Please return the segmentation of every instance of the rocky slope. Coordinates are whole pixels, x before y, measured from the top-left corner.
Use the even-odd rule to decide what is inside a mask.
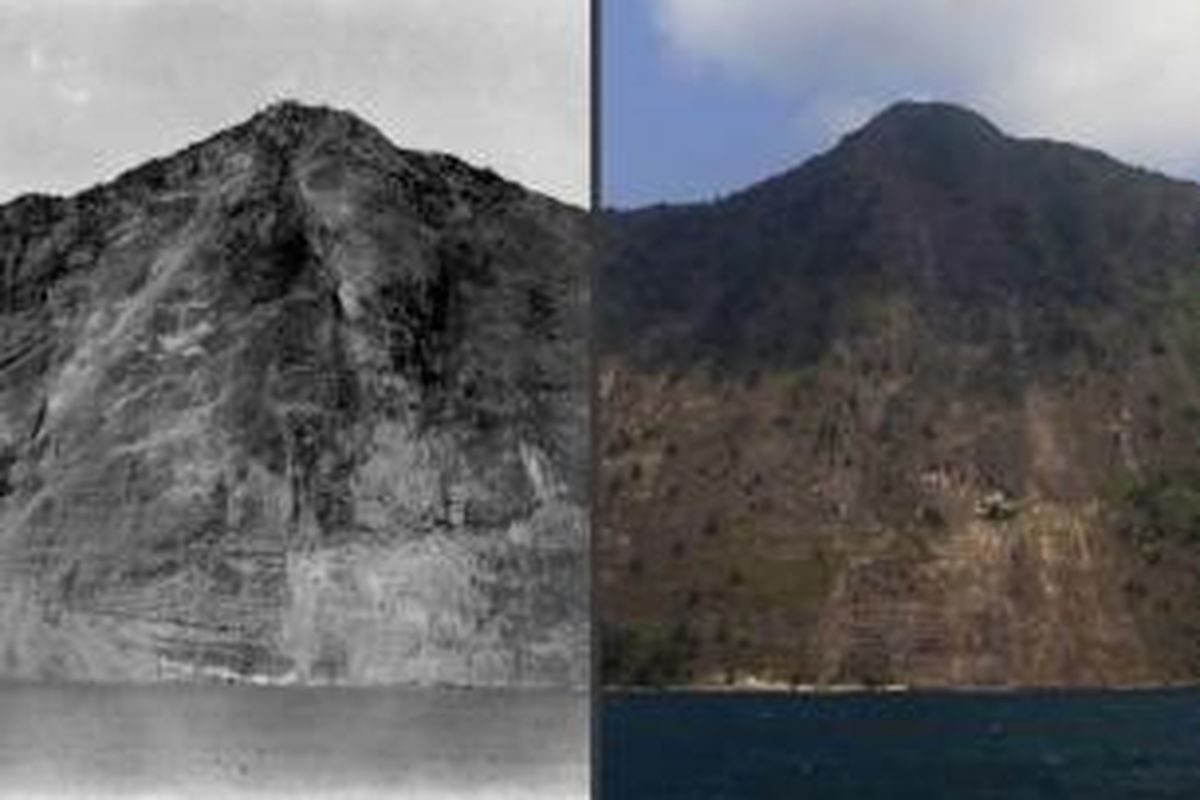
[[[600,547],[605,679],[613,683],[720,683],[755,679],[789,684],[1066,685],[1193,681],[1200,677],[1200,333],[1200,188],[1118,163],[1099,153],[1061,143],[1010,138],[970,111],[948,105],[902,103],[798,169],[713,203],[608,214],[600,288],[601,382]]]
[[[447,156],[398,150],[371,126],[345,113],[284,102],[225,132],[72,198],[23,197],[0,210],[0,675],[103,680],[222,677],[255,680],[480,684],[577,684],[586,680],[586,244],[583,214]]]

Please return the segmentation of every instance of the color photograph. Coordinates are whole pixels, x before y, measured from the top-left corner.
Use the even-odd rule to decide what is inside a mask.
[[[1199,9],[1186,3],[867,2],[612,0],[603,7],[602,230],[597,299],[599,478],[596,493],[603,709],[602,778],[606,798],[1064,798],[1184,797],[1200,788],[1199,695],[1200,548],[1200,307],[1200,140],[1196,134]]]

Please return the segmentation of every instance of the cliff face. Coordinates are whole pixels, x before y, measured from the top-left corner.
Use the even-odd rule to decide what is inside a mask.
[[[103,680],[212,675],[307,681],[509,684],[580,683],[586,679],[586,246],[583,214],[446,156],[400,151],[371,127],[347,114],[285,103],[193,147],[69,199],[26,197],[0,208],[0,675]]]
[[[1200,544],[1200,190],[1065,144],[1010,138],[967,110],[942,105],[901,104],[805,166],[716,203],[609,214],[601,282],[601,585],[606,679],[612,682],[718,682],[754,678],[793,683],[854,683],[1072,685],[1194,680],[1200,676],[1200,584],[1195,570]]]

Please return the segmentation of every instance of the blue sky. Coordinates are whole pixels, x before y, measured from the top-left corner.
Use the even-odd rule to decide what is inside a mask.
[[[817,136],[807,142],[793,134],[788,105],[777,92],[689,62],[670,51],[664,32],[656,27],[650,0],[606,0],[603,10],[602,55],[602,193],[604,206],[631,207],[666,201],[706,199],[759,177],[766,177],[798,161],[822,143]]]
[[[1190,0],[785,0],[603,0],[602,193],[605,206],[628,207],[657,202],[710,199],[776,173],[822,151],[888,105],[902,99],[938,99],[970,106],[1013,135],[1055,138],[1099,148],[1120,159],[1183,177],[1200,176],[1200,2]]]

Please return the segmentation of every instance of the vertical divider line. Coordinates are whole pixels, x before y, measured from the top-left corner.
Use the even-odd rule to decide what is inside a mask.
[[[602,101],[603,0],[586,0],[589,4],[589,168],[589,197],[587,234],[591,240],[588,255],[587,357],[588,361],[588,416],[589,467],[587,500],[588,538],[588,602],[590,671],[587,710],[589,725],[589,778],[591,798],[602,797],[601,769],[602,695],[600,616],[600,590],[598,552],[600,481],[599,391],[598,302],[601,282],[599,272],[602,233],[600,223],[603,199],[602,172],[602,118],[604,111]]]

